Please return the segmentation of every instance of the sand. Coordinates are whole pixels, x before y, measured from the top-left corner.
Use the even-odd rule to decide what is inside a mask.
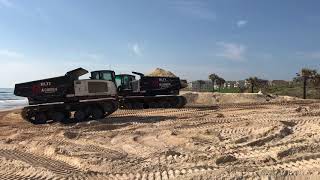
[[[200,92],[202,93],[197,92],[183,91],[180,93],[187,98],[189,104],[198,105],[208,105],[219,104],[217,105],[224,104],[245,103],[254,103],[275,102],[285,102],[289,101],[302,100],[302,99],[296,97],[284,96],[268,95],[260,93],[222,93]]]
[[[317,178],[320,171],[320,108],[320,101],[305,101],[297,99],[282,101],[259,101],[241,102],[237,104],[222,103],[215,105],[199,107],[190,105],[182,109],[118,110],[108,118],[97,121],[83,122],[75,124],[64,124],[56,123],[41,125],[33,125],[25,121],[20,117],[19,110],[0,112],[0,179],[220,179],[255,178],[259,179],[284,177],[296,179],[309,177]]]
[[[176,75],[169,71],[163,70],[165,69],[157,68],[156,69],[147,75],[147,76],[158,77],[176,77]]]

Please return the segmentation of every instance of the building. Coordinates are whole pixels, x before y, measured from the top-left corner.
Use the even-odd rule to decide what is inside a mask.
[[[233,88],[237,86],[237,81],[226,81],[226,83],[224,85],[225,88]]]
[[[192,91],[212,91],[213,89],[213,87],[216,91],[219,87],[220,86],[215,83],[214,86],[211,80],[198,80],[196,81],[192,81],[190,85],[189,86]],[[224,87],[224,85],[221,86]],[[201,81],[201,85],[200,83]]]
[[[215,91],[219,89],[219,85],[215,83],[214,85],[213,85],[212,81],[208,80],[196,80],[198,81],[193,81],[189,84],[188,88],[193,91],[212,91],[214,86]],[[237,81],[227,81],[220,87],[223,88],[231,89],[234,88],[239,88],[241,89],[250,87],[250,83],[244,80],[239,80]],[[268,81],[264,82],[263,80],[262,84],[264,84]]]
[[[289,81],[281,80],[273,80],[269,82],[269,85],[272,86],[286,86],[290,85],[290,82]]]
[[[191,87],[192,91],[211,91],[213,89],[213,85],[212,81],[208,80],[199,80],[191,82]]]
[[[226,82],[223,87],[228,88],[243,88],[245,85],[245,81],[244,80],[240,80],[238,81],[226,81]]]

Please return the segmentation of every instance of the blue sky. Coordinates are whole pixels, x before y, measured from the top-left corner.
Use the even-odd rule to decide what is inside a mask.
[[[79,67],[83,67],[89,70],[106,69],[113,69],[118,73],[124,73],[133,71],[150,72],[158,66],[172,71],[181,77],[190,80],[207,79],[209,73],[216,73],[228,80],[234,80],[243,79],[253,75],[267,79],[290,79],[303,67],[320,69],[320,1],[314,0],[303,1],[299,0],[218,0],[98,0],[0,0],[0,87],[11,87],[16,83],[54,76],[63,74],[67,71]]]

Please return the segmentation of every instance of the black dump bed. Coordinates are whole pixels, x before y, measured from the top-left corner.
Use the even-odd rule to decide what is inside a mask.
[[[45,79],[17,84],[15,86],[14,93],[16,96],[27,97],[30,105],[40,104],[45,103],[62,102],[66,102],[66,94],[74,94],[74,81],[78,79],[78,77],[89,72],[83,68],[79,68],[68,72],[63,76]]]
[[[174,95],[178,93],[181,88],[180,78],[176,77],[158,77],[146,76],[142,76],[140,80],[140,90],[143,91],[147,91],[145,92],[149,95]]]

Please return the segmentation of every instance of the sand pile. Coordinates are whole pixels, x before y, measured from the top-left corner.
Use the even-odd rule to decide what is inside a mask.
[[[165,69],[158,68],[157,67],[154,71],[147,75],[147,76],[160,77],[176,77],[176,75],[169,71],[163,70]]]
[[[78,179],[98,180],[111,179],[134,179],[138,180],[171,179],[189,180],[194,179],[319,179],[320,169],[320,126],[319,122],[320,110],[320,101],[293,101],[286,103],[265,103],[229,105],[224,105],[217,108],[195,107],[176,109],[119,110],[106,118],[98,121],[82,122],[75,124],[69,124],[53,123],[36,126],[23,120],[17,111],[0,112],[0,179],[59,179],[63,180]],[[225,94],[209,93],[208,103],[216,102],[247,101],[264,101],[265,96],[252,94]],[[199,98],[205,102],[205,93],[198,93]]]
[[[299,100],[299,98],[286,96],[278,96],[268,95],[257,93],[220,93],[200,92],[182,92],[181,94],[187,98],[188,104],[193,105],[191,104],[202,105],[209,105],[222,104],[243,103],[256,103],[271,102],[286,101]]]
[[[148,179],[179,179],[183,180],[200,179],[278,179],[277,177],[284,179],[306,179],[320,174],[320,152],[319,133],[320,129],[319,118],[320,112],[319,108],[320,102],[306,101],[299,101],[285,104],[281,103],[267,104],[269,103],[248,104],[238,107],[226,105],[216,109],[210,108],[157,109],[135,110],[118,110],[107,118],[97,121],[68,124],[55,123],[35,126],[21,119],[18,111],[0,112],[0,179],[110,179],[135,179],[139,180]],[[264,99],[259,94],[256,99]],[[220,97],[222,101],[226,97]],[[308,109],[307,113],[302,109]],[[249,95],[244,94],[242,98]]]

